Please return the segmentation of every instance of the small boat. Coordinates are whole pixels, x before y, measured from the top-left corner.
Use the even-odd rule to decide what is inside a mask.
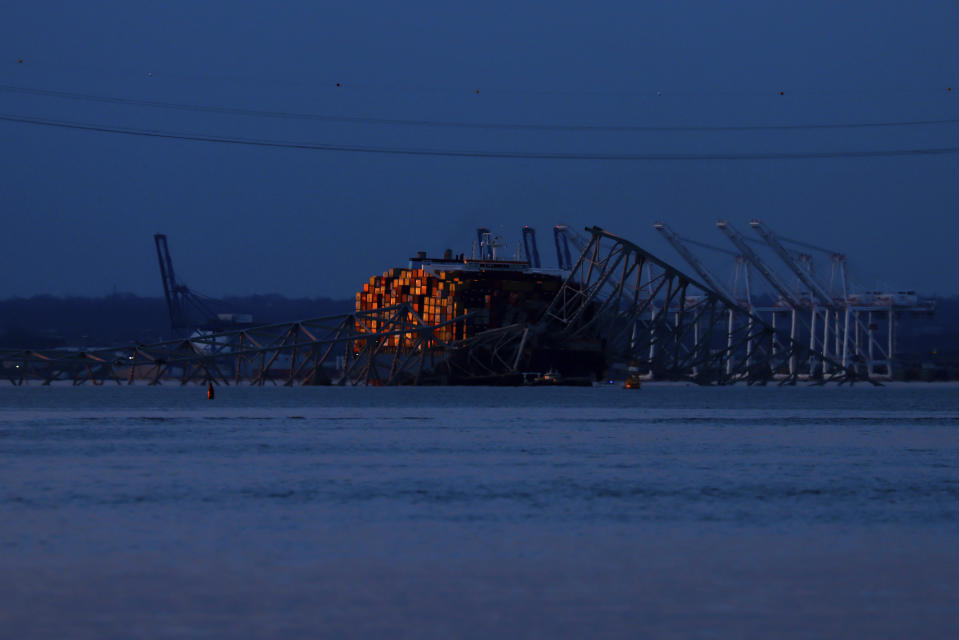
[[[544,373],[530,378],[526,378],[525,383],[528,386],[592,386],[592,379],[587,376],[564,376],[555,369],[551,369]]]
[[[562,383],[561,377],[558,371],[551,369],[545,373],[532,379],[528,384],[533,385],[558,385]]]
[[[628,375],[623,386],[626,389],[641,389],[641,381],[639,373],[639,368],[637,362],[630,362],[628,368]]]

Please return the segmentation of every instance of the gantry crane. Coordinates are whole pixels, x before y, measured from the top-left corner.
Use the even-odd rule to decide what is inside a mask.
[[[857,297],[855,305],[849,294],[845,254],[779,236],[758,220],[752,220],[750,224],[818,299],[827,304],[828,309],[823,312],[824,320],[823,353],[829,354],[829,315],[831,311],[834,319],[834,355],[840,356],[843,367],[864,365],[868,376],[876,376],[876,366],[885,367],[885,376],[891,378],[892,374],[897,309],[894,304],[884,307],[871,304],[863,305]],[[811,268],[811,256],[804,254],[807,259],[801,263],[783,246],[782,241],[828,254],[832,265],[830,285],[828,289],[817,280]],[[887,313],[887,333],[885,347],[876,339],[878,323],[874,321],[876,313]],[[842,292],[834,293],[837,278]],[[867,339],[864,350],[860,337],[863,333]],[[867,313],[867,321],[863,322],[860,315],[862,311]],[[839,314],[844,314],[840,324]],[[815,315],[813,321],[813,331],[815,326]]]
[[[536,241],[535,229],[527,225],[522,228],[522,237],[524,250],[531,267],[540,268],[541,264]]]
[[[575,249],[580,253],[585,250],[588,244],[588,240],[577,233],[564,224],[554,226],[554,240],[557,256],[557,260],[559,268],[565,270],[570,270],[574,267],[569,246],[571,243]]]
[[[825,355],[829,355],[830,335],[830,317],[834,317],[836,338],[835,355],[839,353],[839,313],[846,307],[845,327],[843,334],[848,328],[848,309],[843,301],[837,301],[830,294],[815,278],[812,273],[812,261],[810,255],[804,260],[805,268],[782,243],[774,233],[757,219],[752,219],[749,224],[795,275],[798,279],[809,291],[811,297],[818,300],[823,306],[822,349]],[[812,347],[816,328],[818,312],[813,302],[810,329]]]
[[[187,333],[197,329],[209,332],[223,329],[229,326],[248,325],[252,323],[252,317],[248,314],[225,313],[219,314],[213,311],[212,306],[218,304],[217,300],[193,291],[175,276],[166,234],[155,234],[154,239],[171,327],[174,333]]]
[[[737,296],[721,283],[686,245],[686,241],[702,245],[703,243],[681,238],[676,234],[663,222],[658,221],[653,225],[704,281],[708,285],[729,303],[734,304],[744,303],[747,310],[752,314],[753,310],[747,271],[745,290],[745,300],[737,300]],[[733,340],[735,315],[731,310],[728,315],[727,342],[727,348],[731,345]],[[739,258],[738,254],[716,247],[710,247]],[[747,344],[747,367],[751,352],[751,344]],[[727,363],[727,372],[732,370],[733,363],[730,359]],[[747,320],[751,325],[752,319]]]
[[[726,236],[739,251],[760,273],[778,293],[782,301],[790,310],[790,339],[795,341],[798,327],[798,312],[804,305],[780,278],[747,243],[744,237],[726,220],[720,220],[716,223],[718,229]],[[815,349],[814,336],[811,336],[810,348]],[[793,368],[796,362],[790,361],[790,373],[794,373]],[[776,314],[772,314],[772,322],[774,327]]]
[[[842,306],[831,295],[814,277],[809,266],[803,268],[788,249],[782,245],[775,233],[757,219],[752,219],[749,224],[783,261],[786,265],[820,302],[829,309],[837,309]]]
[[[216,316],[207,303],[206,298],[192,291],[186,284],[178,281],[175,275],[166,234],[155,234],[154,238],[159,264],[171,325],[171,329],[175,332],[209,324]]]
[[[718,229],[724,233],[739,251],[763,276],[776,291],[787,305],[795,309],[803,306],[800,301],[781,279],[761,258],[747,243],[744,237],[726,220],[720,220],[716,223]]]

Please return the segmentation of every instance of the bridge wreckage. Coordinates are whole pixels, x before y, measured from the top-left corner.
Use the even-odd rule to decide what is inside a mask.
[[[836,358],[796,333],[795,322],[782,328],[719,288],[694,279],[635,244],[598,227],[588,228],[586,238],[560,226],[554,232],[560,269],[541,268],[532,228],[524,228],[525,254],[506,261],[497,256],[498,237],[480,228],[472,256],[445,254],[442,259],[431,259],[421,252],[406,269],[396,269],[371,279],[357,295],[356,310],[349,313],[294,322],[198,330],[178,340],[104,349],[0,352],[0,375],[16,385],[70,380],[74,384],[134,383],[340,385],[523,384],[548,383],[585,384],[630,373],[654,380],[688,381],[704,385],[872,381],[868,365],[856,357]],[[569,244],[580,250],[578,258],[571,259]]]

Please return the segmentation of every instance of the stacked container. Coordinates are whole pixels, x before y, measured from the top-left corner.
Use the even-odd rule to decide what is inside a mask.
[[[423,269],[394,268],[380,276],[373,276],[356,295],[356,312],[364,312],[409,303],[414,313],[426,324],[434,327],[435,340],[447,343],[468,338],[481,331],[520,322],[531,322],[538,319],[562,284],[559,278],[543,274],[517,270],[507,272],[466,269],[428,272]],[[416,337],[410,334],[398,334],[386,337],[388,348],[411,347]],[[381,332],[390,330],[383,320],[358,322],[359,331]]]

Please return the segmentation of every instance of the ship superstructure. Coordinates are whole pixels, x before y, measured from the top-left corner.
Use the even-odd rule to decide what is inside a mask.
[[[458,322],[437,328],[436,338],[448,342],[466,339],[486,330],[517,323],[536,322],[553,298],[563,282],[562,271],[531,268],[528,261],[516,259],[467,258],[447,250],[442,258],[428,257],[424,251],[411,258],[406,268],[394,268],[370,279],[356,295],[356,311],[361,312],[408,303],[423,320],[432,325],[439,325],[458,318]],[[404,336],[391,336],[387,345],[393,347],[403,346]]]

